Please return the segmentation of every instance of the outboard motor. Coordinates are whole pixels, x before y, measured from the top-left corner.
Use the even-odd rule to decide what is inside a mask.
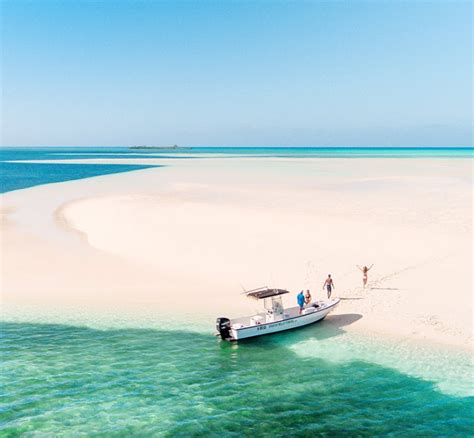
[[[216,328],[220,335],[222,339],[222,340],[226,340],[230,338],[231,338],[230,329],[230,319],[229,319],[225,317],[221,317],[216,319]]]

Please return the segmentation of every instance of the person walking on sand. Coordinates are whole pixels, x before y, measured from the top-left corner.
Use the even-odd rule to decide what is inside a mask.
[[[328,276],[323,286],[323,291],[326,287],[328,300],[330,298],[332,291],[332,289],[335,289],[334,282],[333,284],[333,279],[331,278],[331,274],[328,274]]]
[[[299,313],[301,314],[304,307],[305,301],[305,299],[304,294],[302,289],[299,294],[297,296],[297,301],[299,308]]]
[[[359,265],[355,265],[359,268],[358,269],[362,271],[363,275],[363,287],[365,288],[367,284],[368,278],[368,271],[373,267],[373,263],[370,267],[364,266],[362,269]]]

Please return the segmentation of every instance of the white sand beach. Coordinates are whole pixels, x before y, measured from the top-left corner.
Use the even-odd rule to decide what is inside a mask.
[[[325,297],[321,286],[329,272],[335,280],[334,295],[343,298],[336,311],[327,318],[328,323],[349,314],[360,316],[343,329],[434,342],[472,350],[472,159],[343,159],[213,158],[178,160],[155,159],[119,160],[113,162],[159,164],[163,167],[35,187],[2,195],[2,301],[5,307],[31,305],[78,306],[86,305],[120,312],[136,306],[159,312],[236,316],[253,311],[255,304],[239,296],[242,289],[268,285],[287,288],[293,293],[285,301],[293,306],[297,291],[309,288],[316,299]],[[367,288],[362,288],[362,275],[355,265],[372,265]],[[210,332],[215,321],[209,320]]]

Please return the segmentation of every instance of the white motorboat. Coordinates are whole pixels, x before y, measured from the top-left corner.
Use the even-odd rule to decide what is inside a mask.
[[[284,309],[281,296],[290,292],[283,289],[274,289],[266,287],[244,292],[247,297],[264,301],[264,309],[252,316],[243,317],[232,319],[224,317],[217,318],[216,322],[216,326],[218,333],[223,340],[234,341],[275,333],[308,325],[322,320],[336,307],[340,300],[339,298],[317,301],[307,304],[301,312],[298,306]]]

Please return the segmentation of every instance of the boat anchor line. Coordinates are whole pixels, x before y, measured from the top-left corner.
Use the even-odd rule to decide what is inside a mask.
[[[368,285],[379,286],[381,282],[382,282],[395,277],[401,273],[427,265],[433,262],[439,262],[448,259],[454,255],[452,254],[447,254],[437,257],[429,258],[419,263],[411,265],[406,266],[398,270],[376,279],[368,283]]]
[[[404,272],[418,268],[418,267],[426,265],[434,261],[438,261],[443,260],[450,257],[450,256],[445,256],[436,258],[432,258],[424,261],[420,263],[406,266],[390,273],[381,277],[379,277],[373,280],[368,282],[366,288],[359,286],[351,289],[347,289],[348,292],[355,294],[360,293],[359,297],[363,297],[364,290],[371,289],[383,289],[390,290],[395,288],[384,288],[380,287],[382,283],[386,281],[394,278]]]

